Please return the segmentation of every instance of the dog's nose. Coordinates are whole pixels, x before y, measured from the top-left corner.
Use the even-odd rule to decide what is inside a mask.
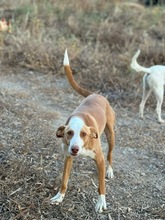
[[[71,151],[73,155],[76,155],[78,153],[79,149],[79,147],[74,145],[73,147],[72,145]]]

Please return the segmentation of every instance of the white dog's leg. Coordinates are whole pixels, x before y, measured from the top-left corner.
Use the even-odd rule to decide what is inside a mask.
[[[98,201],[95,207],[96,212],[100,212],[98,213],[104,212],[102,211],[107,209],[106,204],[105,195],[99,195]]]
[[[153,91],[155,95],[157,101],[157,105],[156,110],[158,117],[158,122],[163,123],[165,123],[165,122],[161,117],[161,109],[163,101],[164,90],[163,87],[160,87],[153,90]]]
[[[64,198],[65,194],[61,194],[59,191],[55,196],[50,199],[51,204],[58,204],[62,202]]]
[[[143,78],[143,93],[142,100],[140,106],[140,110],[139,108],[140,112],[140,118],[143,118],[144,107],[146,102],[148,98],[151,93],[151,90],[148,84],[147,78],[148,80],[148,74],[145,74]],[[147,89],[148,87],[148,91],[146,91]]]
[[[161,123],[165,123],[165,122],[161,117],[161,109],[162,103],[161,102],[157,102],[157,106],[156,110],[158,115],[158,122]]]
[[[145,104],[148,98],[151,93],[151,90],[149,90],[149,92],[148,90],[146,94],[144,90],[143,93],[143,95],[141,103],[139,107],[140,117],[141,118],[143,118],[144,114],[143,116],[144,108]]]
[[[141,103],[139,107],[140,117],[141,118],[143,118],[144,107],[146,102],[148,98],[151,93],[151,89],[150,88],[147,81],[148,77],[148,74],[145,74],[143,78],[143,94]],[[146,91],[146,87],[149,87],[148,89],[150,90]]]

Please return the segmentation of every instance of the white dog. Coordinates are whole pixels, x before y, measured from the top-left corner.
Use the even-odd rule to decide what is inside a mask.
[[[140,72],[141,71],[146,73],[143,77],[143,93],[142,100],[140,106],[140,117],[143,118],[143,112],[145,104],[151,92],[153,92],[155,96],[157,101],[157,105],[156,110],[158,117],[158,122],[163,123],[165,123],[165,122],[161,117],[161,108],[163,101],[164,92],[165,78],[165,66],[159,65],[155,65],[148,68],[143,67],[141,66],[137,63],[137,59],[140,53],[140,50],[138,50],[134,56],[133,56],[131,64],[131,67],[138,72]]]

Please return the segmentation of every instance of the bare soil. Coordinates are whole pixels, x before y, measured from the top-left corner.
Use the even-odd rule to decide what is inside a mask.
[[[1,191],[0,198],[0,219],[5,220],[27,220],[84,219],[131,219],[165,219],[165,159],[164,155],[165,139],[165,125],[158,124],[156,120],[156,115],[153,107],[149,105],[145,108],[145,120],[140,120],[138,114],[138,107],[141,95],[141,90],[137,100],[132,99],[132,94],[127,93],[111,92],[103,93],[110,101],[116,113],[116,146],[114,150],[114,161],[113,165],[115,178],[111,180],[106,180],[106,197],[108,210],[98,215],[94,209],[95,203],[98,195],[97,190],[97,170],[93,161],[89,158],[83,158],[79,157],[75,159],[66,196],[62,204],[58,205],[50,205],[49,200],[58,190],[60,185],[63,168],[64,157],[61,151],[60,140],[56,138],[55,133],[58,126],[64,123],[68,116],[81,101],[83,98],[72,90],[64,76],[57,76],[50,74],[44,74],[23,69],[13,69],[1,67],[0,82],[0,184]],[[103,134],[102,141],[103,148],[106,152],[106,141]],[[162,117],[165,118],[165,109],[163,105],[162,113]],[[93,87],[97,89],[97,83]]]

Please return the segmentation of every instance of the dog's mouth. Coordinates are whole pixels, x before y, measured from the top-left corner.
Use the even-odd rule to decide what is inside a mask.
[[[70,153],[71,155],[75,157],[78,156],[78,153]]]

